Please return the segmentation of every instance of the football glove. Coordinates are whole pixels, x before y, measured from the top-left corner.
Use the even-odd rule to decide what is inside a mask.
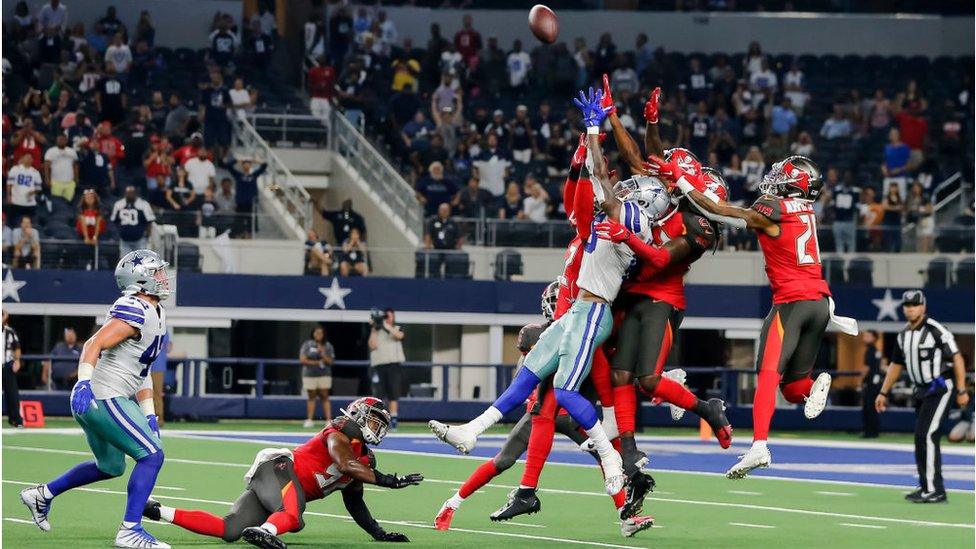
[[[586,128],[599,127],[607,116],[607,110],[601,106],[602,94],[602,90],[595,90],[591,86],[587,93],[581,90],[578,97],[573,99],[574,104],[581,110]]]
[[[157,416],[154,414],[150,414],[146,416],[146,418],[148,423],[151,430],[156,436],[157,438],[161,438],[159,425]]]
[[[85,414],[91,405],[94,399],[90,380],[79,380],[73,387],[70,397],[70,408],[75,415],[81,415]]]
[[[647,123],[652,124],[657,124],[659,120],[659,100],[661,91],[661,87],[656,87],[652,92],[648,100],[645,104],[643,114]]]
[[[587,155],[587,146],[586,133],[581,133],[579,138],[578,145],[572,157],[569,171],[580,170],[585,163]]]
[[[410,542],[409,538],[404,534],[397,532],[383,532],[382,534],[374,537],[375,541],[386,542]]]
[[[608,240],[614,243],[620,243],[625,242],[630,239],[633,235],[632,231],[615,220],[608,218],[607,219],[594,225],[594,230],[599,238],[604,240]]]
[[[684,169],[678,164],[677,159],[672,160],[668,162],[652,154],[645,165],[651,174],[663,179],[668,184],[669,190],[673,188],[679,179],[685,178],[694,188],[700,192],[704,192],[707,188],[702,174],[695,174]]]
[[[392,474],[386,474],[379,471],[374,471],[377,486],[394,489],[401,489],[407,486],[414,485],[418,485],[424,478],[422,474],[418,473],[414,473],[399,477],[396,473]]]
[[[616,110],[615,103],[612,97],[609,78],[607,74],[603,74],[603,95],[600,103],[601,107],[605,109],[607,113],[607,116],[615,114]]]

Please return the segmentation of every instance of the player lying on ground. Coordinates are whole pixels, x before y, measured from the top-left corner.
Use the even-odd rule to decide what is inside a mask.
[[[758,379],[753,408],[754,440],[752,447],[727,473],[728,478],[742,478],[756,468],[769,466],[772,458],[767,446],[769,428],[775,407],[777,385],[788,402],[803,403],[805,416],[810,419],[816,418],[824,410],[831,383],[830,374],[822,373],[813,381],[811,374],[827,324],[853,336],[858,333],[856,321],[833,315],[834,304],[827,283],[823,280],[813,203],[819,196],[823,184],[819,168],[811,159],[801,156],[792,156],[775,164],[760,185],[762,195],[749,210],[707,198],[708,190],[702,177],[688,172],[675,163],[655,158],[650,162],[659,175],[670,180],[710,218],[737,227],[755,229],[762,250],[773,295],[773,305],[762,326],[757,368]]]
[[[284,549],[287,545],[277,536],[290,532],[297,532],[304,527],[303,515],[307,502],[324,498],[337,491],[341,492],[344,505],[354,521],[376,541],[405,542],[410,540],[401,533],[387,532],[373,519],[363,499],[363,483],[396,489],[418,484],[424,479],[421,474],[415,473],[400,477],[395,474],[385,474],[375,469],[375,457],[366,444],[379,445],[390,426],[390,416],[381,400],[373,397],[363,397],[355,401],[324,429],[294,450],[269,448],[258,453],[251,468],[245,476],[247,488],[223,518],[204,511],[176,509],[151,500],[145,505],[144,516],[153,520],[162,520],[199,534],[221,538],[230,543],[242,538],[250,544],[266,549]]]
[[[125,255],[115,268],[115,278],[123,294],[110,308],[106,323],[84,345],[79,359],[78,380],[71,392],[70,405],[73,416],[83,429],[95,460],[79,464],[48,483],[24,490],[19,494],[41,531],[51,530],[48,517],[53,499],[70,489],[121,476],[125,470],[125,455],[129,456],[136,462],[129,480],[125,512],[115,540],[115,547],[168,548],[167,544],[160,542],[141,527],[142,509],[154,486],[164,458],[153,402],[150,368],[160,351],[166,328],[165,312],[160,303],[170,295],[166,263],[152,250],[136,250]],[[138,405],[130,399],[134,396],[139,401]]]
[[[553,418],[554,429],[579,445],[587,440],[587,436],[565,411],[557,408],[550,378],[542,383],[527,402],[527,410],[512,430],[498,454],[478,467],[468,478],[456,493],[444,503],[435,518],[435,529],[448,530],[454,515],[465,499],[512,466],[515,462],[528,448],[531,438],[537,435],[535,418],[541,415]],[[547,321],[545,325],[531,324],[520,329],[517,346],[523,358],[538,340],[540,334],[552,321],[557,305],[560,282],[554,281],[547,286],[542,296],[542,312]],[[541,502],[535,494],[535,485],[528,487],[523,485],[511,492],[507,504],[490,516],[493,521],[508,520],[520,514],[531,514],[541,510]],[[626,537],[630,537],[654,524],[652,517],[634,517],[622,519],[621,532]],[[626,499],[622,491],[613,496],[615,507],[619,512],[624,506]],[[537,397],[541,393],[544,399]],[[598,456],[593,454],[599,463]]]

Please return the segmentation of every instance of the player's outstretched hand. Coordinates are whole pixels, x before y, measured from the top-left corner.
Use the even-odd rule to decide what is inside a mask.
[[[608,240],[615,243],[625,242],[631,238],[633,234],[627,227],[608,217],[606,220],[594,225],[594,230],[599,238],[604,240]]]
[[[576,169],[577,170],[581,168],[585,163],[587,155],[587,150],[586,133],[584,132],[580,134],[580,135],[577,147],[572,157],[570,168],[570,170]]]
[[[397,532],[384,532],[383,534],[375,538],[376,541],[385,542],[410,542],[409,538],[404,534]]]
[[[93,396],[90,379],[76,382],[71,392],[70,399],[70,407],[73,413],[77,415],[84,415],[93,402]]]
[[[602,90],[594,90],[591,86],[587,93],[581,90],[579,92],[579,97],[573,99],[574,104],[581,110],[584,122],[587,127],[599,127],[607,115],[607,110],[601,106],[601,102],[603,93]]]
[[[652,92],[648,100],[645,104],[643,114],[647,123],[652,124],[657,124],[659,120],[659,100],[661,92],[661,87],[656,87]]]
[[[151,430],[156,436],[157,438],[161,438],[159,425],[157,416],[154,414],[150,414],[146,416],[146,418],[148,423]]]
[[[605,109],[608,116],[615,114],[616,110],[615,103],[612,97],[610,83],[608,75],[604,72],[602,79],[603,85],[601,103],[601,107]]]
[[[386,474],[379,471],[374,471],[377,486],[395,489],[401,489],[411,485],[417,485],[425,479],[421,473],[412,473],[401,477],[396,474]]]

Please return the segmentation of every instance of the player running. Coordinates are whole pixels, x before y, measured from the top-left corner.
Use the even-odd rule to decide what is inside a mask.
[[[154,500],[149,500],[143,512],[145,517],[157,521],[161,520],[202,535],[222,538],[225,542],[233,542],[242,538],[252,545],[265,549],[285,549],[286,545],[278,536],[290,532],[297,532],[304,527],[303,515],[307,502],[322,499],[335,492],[340,492],[346,509],[357,525],[379,542],[409,542],[403,533],[386,532],[371,515],[363,499],[363,483],[396,489],[418,484],[424,479],[420,473],[414,473],[401,477],[376,470],[375,457],[366,444],[378,445],[390,428],[391,418],[382,401],[373,397],[363,397],[356,400],[324,429],[296,449],[270,448],[258,452],[250,469],[244,477],[247,487],[225,516],[220,517],[204,511],[179,509],[162,505]]]
[[[810,419],[816,418],[824,409],[831,383],[831,376],[823,372],[813,381],[811,373],[821,341],[828,324],[848,334],[858,334],[857,323],[852,319],[833,316],[834,305],[828,285],[823,279],[813,203],[819,196],[823,185],[820,169],[811,159],[801,156],[791,156],[773,165],[760,186],[762,195],[749,210],[709,199],[702,178],[688,173],[675,164],[654,158],[651,163],[657,172],[675,182],[679,189],[711,218],[737,227],[755,229],[762,250],[773,295],[773,305],[763,324],[758,355],[758,379],[753,408],[754,438],[752,447],[726,474],[729,479],[744,478],[751,470],[771,465],[771,455],[767,445],[769,428],[775,407],[777,385],[788,402],[804,404],[804,415]]]
[[[589,438],[563,409],[559,409],[552,394],[552,377],[540,384],[527,402],[526,412],[515,425],[498,454],[478,467],[468,478],[455,494],[443,504],[434,520],[435,528],[439,530],[448,530],[455,514],[465,499],[511,467],[528,448],[531,438],[536,436],[537,416],[552,416],[553,430],[563,434],[579,446]],[[519,361],[520,368],[525,356],[537,342],[541,333],[553,320],[557,305],[561,281],[554,281],[547,286],[542,295],[542,311],[547,323],[526,325],[519,332],[517,346],[522,355]],[[541,502],[535,494],[535,484],[530,488],[523,485],[511,492],[506,504],[489,517],[494,521],[505,521],[522,514],[532,514],[541,510]],[[653,518],[636,516],[623,519],[621,523],[621,532],[624,537],[631,537],[653,525]],[[626,496],[622,490],[613,496],[615,507],[618,511],[625,506]],[[599,457],[593,454],[599,464]],[[528,494],[520,493],[527,490]]]
[[[48,515],[54,498],[70,489],[121,476],[125,470],[125,455],[129,456],[136,462],[128,483],[126,509],[114,543],[116,547],[156,549],[169,548],[168,544],[158,541],[141,527],[142,510],[154,486],[164,458],[153,402],[152,383],[148,373],[161,348],[166,328],[166,314],[161,304],[171,293],[165,261],[154,251],[143,249],[127,253],[115,268],[115,278],[123,295],[109,309],[107,322],[84,345],[79,359],[78,380],[71,392],[70,405],[74,418],[82,427],[95,459],[78,465],[48,483],[25,489],[20,494],[21,500],[29,509],[36,525],[44,532],[51,531]],[[135,395],[138,405],[130,400]]]

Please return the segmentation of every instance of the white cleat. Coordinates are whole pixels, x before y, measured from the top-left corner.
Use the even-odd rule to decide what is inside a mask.
[[[621,533],[623,537],[631,537],[644,530],[651,528],[654,524],[654,519],[650,516],[636,516],[623,520],[621,523]]]
[[[752,471],[758,468],[763,468],[771,466],[771,454],[768,448],[760,448],[752,447],[747,453],[740,457],[740,461],[726,472],[726,476],[730,479],[740,479],[745,477]]]
[[[666,377],[682,385],[685,385],[686,377],[686,373],[683,369],[678,368],[670,370],[661,373],[662,377]],[[669,405],[671,416],[674,421],[679,421],[685,415],[685,409],[669,403]]]
[[[605,477],[605,487],[608,494],[612,496],[624,489],[628,478],[623,474],[622,464],[622,459],[617,451],[613,451],[609,454],[601,458],[601,464]]]
[[[462,426],[449,426],[443,423],[431,419],[428,424],[429,428],[437,438],[454,447],[462,454],[469,454],[475,447],[477,443],[477,437],[471,434]]]
[[[171,549],[170,545],[156,540],[153,536],[143,529],[141,525],[137,525],[132,528],[120,528],[115,539],[115,547],[122,548],[151,549]]]
[[[47,532],[52,530],[47,517],[50,509],[51,499],[47,499],[43,495],[41,486],[26,488],[20,492],[20,499],[29,510],[33,520],[40,530]]]
[[[807,419],[813,419],[817,417],[821,414],[825,407],[832,381],[831,375],[823,371],[816,379],[811,387],[810,393],[805,402],[804,407],[804,414]]]

